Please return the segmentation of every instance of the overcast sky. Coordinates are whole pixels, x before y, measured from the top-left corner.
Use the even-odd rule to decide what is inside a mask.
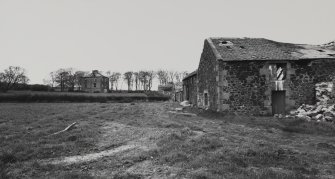
[[[49,72],[62,68],[71,67],[82,70],[91,71],[92,69],[118,71],[149,69],[155,70],[159,68],[191,72],[197,68],[202,50],[204,39],[210,37],[261,37],[283,42],[320,44],[335,40],[335,0],[329,0],[212,0],[96,0],[0,0],[0,71],[11,65],[20,66],[27,70],[31,83],[42,83],[43,79],[48,77]]]

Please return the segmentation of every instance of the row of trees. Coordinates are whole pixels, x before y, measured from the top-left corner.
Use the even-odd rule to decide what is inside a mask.
[[[111,85],[111,90],[119,90],[119,83],[124,81],[127,84],[128,90],[143,90],[148,91],[152,90],[153,82],[156,77],[161,85],[166,85],[169,83],[181,82],[181,81],[187,74],[185,71],[181,72],[162,70],[152,71],[154,70],[142,70],[137,72],[129,71],[124,73],[107,71],[104,75],[108,77]],[[62,91],[66,88],[73,91],[76,85],[78,86],[80,91],[82,77],[84,77],[90,73],[86,71],[75,70],[72,68],[63,68],[49,73],[49,78],[43,80],[44,84],[45,84],[53,88],[59,85]],[[29,80],[26,74],[26,69],[16,66],[10,66],[2,72],[0,72],[0,91],[7,91],[16,87],[21,84],[27,84]]]
[[[150,70],[135,71],[137,72],[129,71],[124,73],[107,71],[105,74],[100,72],[109,78],[111,88],[109,90],[120,90],[119,86],[120,82],[125,82],[129,91],[132,90],[137,90],[152,91],[153,81],[156,77],[158,80],[160,85],[165,85],[169,83],[181,82],[182,79],[187,75],[187,71],[181,72],[172,71],[164,70],[158,70],[156,71]],[[75,86],[81,87],[81,81],[82,77],[89,74],[89,72],[83,71],[76,71],[72,68],[65,69],[60,69],[49,74],[49,79],[45,79],[43,83],[53,87],[60,85],[62,92],[65,87],[69,89],[73,91]]]
[[[58,70],[53,72],[50,72],[49,77],[48,79],[44,79],[43,82],[44,84],[48,85],[53,88],[59,85],[61,89],[61,91],[64,91],[65,88],[67,88],[71,91],[74,91],[75,86],[80,86],[82,77],[83,77],[88,74],[89,74],[89,72],[83,71],[76,71],[72,68],[65,68],[67,69],[62,68]]]
[[[154,71],[150,70],[148,71],[140,71],[136,72],[130,71],[124,73],[123,76],[123,80],[125,80],[128,88],[128,90],[138,90],[151,91],[152,87],[153,81],[157,77],[160,85],[166,85],[169,83],[181,82],[182,79],[187,75],[187,71],[181,72],[162,70]],[[114,83],[117,84],[121,74],[117,72],[113,73],[107,72],[107,74],[112,74],[109,76],[111,83],[111,89],[114,90]],[[117,91],[117,86],[116,89]]]

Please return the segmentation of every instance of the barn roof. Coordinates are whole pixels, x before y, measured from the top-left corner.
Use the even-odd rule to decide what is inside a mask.
[[[335,59],[335,50],[331,44],[327,46],[325,45],[319,45],[297,44],[278,42],[262,38],[208,38],[206,40],[210,45],[218,60],[229,61],[235,61],[258,60],[290,60],[313,59]],[[330,45],[333,48],[329,48]]]
[[[184,76],[183,81],[189,78],[190,77],[195,76],[193,75],[197,75],[197,70],[196,70],[192,72],[185,77]]]

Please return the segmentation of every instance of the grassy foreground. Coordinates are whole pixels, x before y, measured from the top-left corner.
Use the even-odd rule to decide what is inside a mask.
[[[261,117],[225,115],[195,110],[189,110],[199,115],[194,117],[174,114],[167,112],[178,105],[166,102],[154,103],[44,103],[0,103],[0,178],[147,178],[293,178],[335,178],[335,124],[309,122],[293,119],[278,119],[270,117]],[[64,161],[64,157],[79,156],[86,156],[104,151],[112,151],[117,153],[99,158],[92,157],[85,161],[74,160],[70,163],[52,163],[52,161]],[[75,129],[53,136],[48,136],[74,122],[78,123]],[[119,149],[126,146],[135,146],[126,150]]]

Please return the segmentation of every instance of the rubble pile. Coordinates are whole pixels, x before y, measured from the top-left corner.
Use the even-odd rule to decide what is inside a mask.
[[[318,104],[326,104],[330,102],[332,94],[333,84],[332,82],[324,82],[316,84],[316,99],[318,102]]]
[[[189,102],[190,101],[184,101],[180,103],[181,106],[186,107],[191,106]]]
[[[300,106],[297,110],[293,111],[290,112],[291,116],[292,116],[308,120],[308,121],[312,120],[320,122],[320,121],[327,122],[335,122],[335,107],[333,95],[333,83],[331,82],[323,82],[316,84],[316,101],[317,101],[316,105],[308,105],[304,104]]]
[[[302,104],[297,110],[293,111],[290,112],[291,116],[293,116],[304,119],[309,120],[307,121],[313,120],[319,122],[321,121],[326,122],[335,122],[335,105],[326,105],[322,104],[316,105],[308,105]]]

